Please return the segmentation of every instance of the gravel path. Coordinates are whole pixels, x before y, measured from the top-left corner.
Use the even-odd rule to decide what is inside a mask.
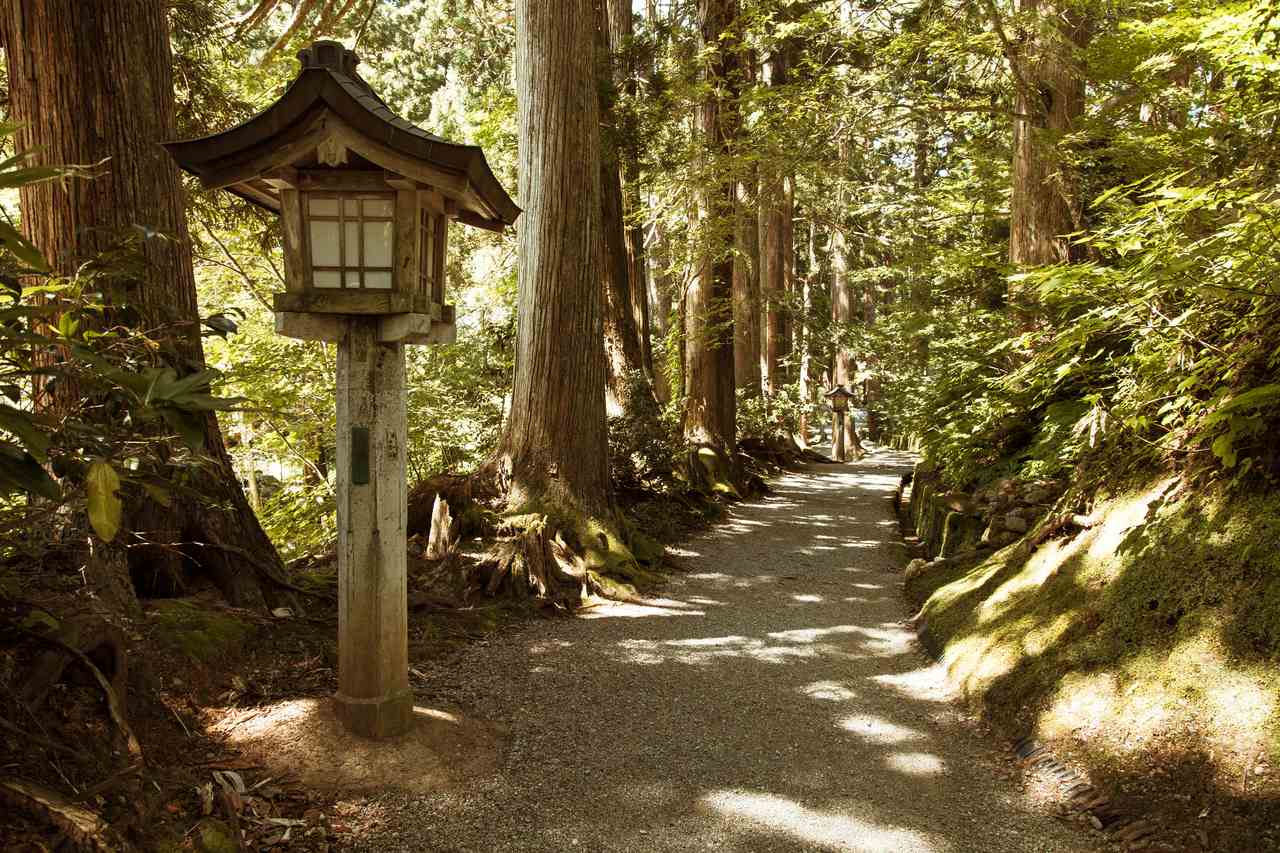
[[[499,773],[446,796],[384,793],[357,803],[373,824],[360,843],[363,850],[498,851],[853,851],[945,853],[1073,852],[1091,849],[1083,836],[1032,808],[1002,768],[999,755],[964,726],[948,703],[940,674],[916,651],[897,584],[902,550],[888,501],[909,459],[882,450],[857,465],[813,465],[779,479],[770,498],[734,507],[728,520],[676,550],[691,573],[675,576],[659,599],[641,605],[609,605],[581,618],[542,621],[468,651],[459,670],[442,675],[423,699],[429,704],[446,700],[507,728],[510,742]]]

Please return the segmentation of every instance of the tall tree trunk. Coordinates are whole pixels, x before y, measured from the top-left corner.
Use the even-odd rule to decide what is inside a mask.
[[[808,326],[812,313],[814,289],[818,278],[818,258],[816,240],[816,224],[810,216],[808,233],[807,256],[807,267],[803,279],[800,283],[802,311],[794,326],[796,347],[799,352],[799,394],[802,406],[798,427],[797,442],[803,448],[809,447],[808,436],[809,431],[808,414],[814,396],[812,339]]]
[[[24,187],[21,193],[24,231],[62,273],[72,273],[82,261],[117,243],[122,234],[139,225],[170,237],[145,239],[145,273],[124,283],[111,302],[127,309],[112,311],[110,321],[143,327],[162,345],[159,357],[184,375],[204,368],[184,195],[176,166],[159,144],[176,136],[173,82],[166,8],[160,0],[10,0],[1,13],[8,67],[11,119],[23,127],[17,138],[18,148],[34,152],[42,164],[108,163],[95,180]],[[234,605],[260,608],[287,599],[278,593],[286,576],[280,559],[248,505],[225,446],[215,416],[205,419],[205,467],[172,473],[184,486],[167,508],[142,495],[130,495],[124,525],[159,546],[130,548],[128,561],[135,580],[144,587],[154,577],[169,587],[179,583],[194,561]]]
[[[736,183],[737,200],[733,281],[735,385],[750,396],[758,396],[761,392],[761,337],[762,329],[760,283],[760,261],[756,169],[752,166],[744,179]]]
[[[849,271],[849,251],[846,237],[842,228],[836,228],[832,231],[830,243],[832,276],[831,289],[831,309],[837,340],[833,355],[832,372],[832,385],[843,386],[852,391],[857,374],[857,363],[855,353],[838,339],[848,332],[848,326],[863,320]],[[844,423],[845,437],[845,446],[852,449],[857,456],[861,456],[863,451],[856,427],[856,418],[851,410],[844,419],[832,416],[833,441],[841,419]],[[847,188],[842,181],[836,195],[836,209],[843,212],[847,203]]]
[[[706,245],[697,272],[686,296],[686,401],[683,430],[686,441],[728,451],[736,446],[736,403],[734,389],[734,343],[732,308],[735,181],[730,160],[740,124],[736,99],[740,84],[737,46],[725,43],[739,24],[737,0],[699,0],[700,45],[707,57],[704,76],[711,90],[701,105],[699,118],[709,169],[699,201],[700,230]]]
[[[796,377],[794,370],[796,359],[796,316],[794,308],[801,304],[800,283],[796,273],[795,222],[795,176],[787,173],[782,180],[782,204],[778,222],[780,229],[780,238],[778,242],[779,259],[784,297],[787,309],[782,312],[782,350],[785,355],[782,370],[785,381]]]
[[[601,272],[601,210],[599,108],[595,68],[596,13],[591,0],[517,0],[516,9],[517,36],[515,57],[519,134],[519,196],[525,210],[519,221],[519,283],[517,356],[512,403],[501,451],[510,475],[511,507],[555,507],[591,516],[613,517],[614,504],[607,459]]]
[[[639,179],[640,135],[631,111],[615,111],[614,125],[618,142],[617,155],[620,167],[624,213],[627,218],[625,243],[630,275],[630,292],[634,322],[640,341],[643,366],[647,376],[652,380],[654,375],[650,306],[647,296],[646,265],[644,246],[644,227],[635,218],[641,207],[641,191]],[[633,43],[633,12],[631,0],[607,0],[608,38],[615,93],[634,99],[637,92],[636,77],[638,70]]]
[[[654,237],[647,249],[647,262],[650,268],[649,283],[649,300],[652,307],[653,329],[657,338],[663,342],[661,360],[654,359],[654,391],[659,402],[664,405],[671,401],[678,388],[683,387],[681,376],[672,376],[671,346],[680,351],[679,362],[683,363],[682,346],[673,342],[672,334],[682,328],[682,324],[671,326],[672,311],[683,310],[676,307],[677,285],[669,270],[671,263],[669,247],[663,226],[659,220],[653,227]]]
[[[642,336],[637,323],[636,302],[647,304],[643,274],[637,277],[633,249],[630,245],[625,218],[622,153],[627,146],[627,129],[620,126],[615,108],[618,83],[611,71],[614,46],[611,42],[613,26],[611,11],[600,5],[597,37],[600,110],[602,128],[600,165],[602,216],[604,308],[603,315],[607,375],[607,400],[610,413],[645,419],[658,417],[657,407],[651,383],[651,355],[646,365],[644,344],[648,336],[647,328]],[[647,325],[647,309],[640,320]],[[629,9],[625,19],[630,25]]]
[[[1057,149],[1063,135],[1071,132],[1085,109],[1085,84],[1078,57],[1091,36],[1091,23],[1076,10],[1067,7],[1058,0],[1019,0],[1019,11],[1035,17],[1035,35],[1014,48],[1010,59],[1016,82],[1009,261],[1016,266],[1031,266],[1072,261],[1070,242],[1063,236],[1082,226],[1079,192]],[[1027,303],[1026,295],[1014,290],[1009,294],[1015,303]]]
[[[760,286],[764,313],[762,355],[762,377],[766,394],[775,394],[786,384],[785,361],[789,353],[787,349],[786,318],[788,313],[787,294],[787,269],[784,233],[786,225],[786,211],[784,179],[770,168],[762,165],[759,201]]]
[[[735,344],[735,385],[749,396],[759,396],[762,391],[762,345],[764,317],[762,313],[759,214],[759,165],[754,161],[746,166],[736,185],[735,243],[733,293]],[[754,89],[758,81],[756,54],[752,49],[744,48],[739,59],[744,90]]]

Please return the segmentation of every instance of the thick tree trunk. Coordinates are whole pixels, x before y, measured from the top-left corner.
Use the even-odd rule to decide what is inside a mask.
[[[1019,0],[1019,10],[1037,17],[1036,35],[1022,44],[1010,58],[1016,80],[1011,211],[1010,262],[1020,267],[1066,262],[1073,259],[1069,241],[1063,236],[1081,227],[1078,189],[1056,148],[1062,136],[1071,132],[1084,110],[1085,86],[1078,55],[1091,36],[1091,24],[1076,11],[1062,7],[1058,0]],[[1014,291],[1010,295],[1014,302],[1024,301],[1024,295]]]
[[[699,268],[686,296],[686,402],[683,430],[686,441],[730,452],[736,445],[736,403],[734,390],[733,277],[733,251],[735,183],[730,160],[740,125],[736,100],[739,85],[738,52],[724,39],[738,24],[738,0],[699,0],[700,45],[708,57],[703,76],[712,90],[700,107],[700,128],[707,151],[709,171],[699,202],[700,231],[706,244]]]
[[[122,283],[111,320],[143,328],[162,345],[157,357],[184,374],[204,368],[183,192],[176,166],[158,143],[175,138],[175,112],[166,5],[157,0],[11,0],[0,13],[8,64],[11,119],[22,126],[16,144],[45,164],[87,164],[108,161],[96,180],[24,187],[21,194],[24,231],[61,272],[72,273],[82,261],[117,243],[122,234],[139,225],[169,236],[145,239],[145,273]],[[138,495],[130,496],[125,525],[161,547],[130,548],[129,561],[134,578],[145,586],[152,577],[172,586],[188,572],[192,561],[214,580],[231,603],[255,608],[274,603],[285,574],[278,555],[246,502],[213,414],[205,424],[206,467],[174,476],[184,485],[167,508]]]
[[[518,99],[520,200],[525,210],[519,221],[519,279],[517,355],[512,403],[501,451],[510,479],[511,508],[555,507],[594,516],[613,517],[614,499],[608,472],[605,408],[605,366],[601,302],[601,212],[599,111],[594,52],[597,19],[592,0],[518,0],[515,66]]]

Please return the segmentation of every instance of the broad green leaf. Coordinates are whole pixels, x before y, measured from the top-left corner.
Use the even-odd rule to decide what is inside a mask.
[[[11,444],[0,442],[0,488],[10,492],[21,491],[51,500],[58,500],[62,493],[57,483],[31,454]]]
[[[33,269],[42,272],[48,272],[50,268],[40,251],[15,229],[6,222],[0,220],[0,243],[7,247],[13,255]]]
[[[86,476],[87,507],[90,522],[96,534],[104,541],[112,541],[118,533],[122,517],[122,504],[119,498],[120,480],[114,469],[104,460],[95,460],[90,466]]]
[[[50,437],[40,430],[31,414],[4,404],[0,404],[0,427],[13,435],[21,441],[27,451],[39,462],[43,462],[50,443]]]

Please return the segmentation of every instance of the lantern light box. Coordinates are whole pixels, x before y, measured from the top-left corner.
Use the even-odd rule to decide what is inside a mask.
[[[520,211],[494,176],[480,148],[448,142],[396,116],[356,72],[358,56],[337,42],[321,41],[300,52],[301,72],[277,102],[245,123],[211,136],[165,145],[180,166],[199,177],[204,188],[224,188],[281,216],[287,289],[273,298],[278,332],[302,339],[339,340],[345,328],[336,316],[382,316],[382,342],[433,343],[452,341],[455,335],[453,309],[446,304],[445,264],[450,221],[500,231],[513,224]]]

